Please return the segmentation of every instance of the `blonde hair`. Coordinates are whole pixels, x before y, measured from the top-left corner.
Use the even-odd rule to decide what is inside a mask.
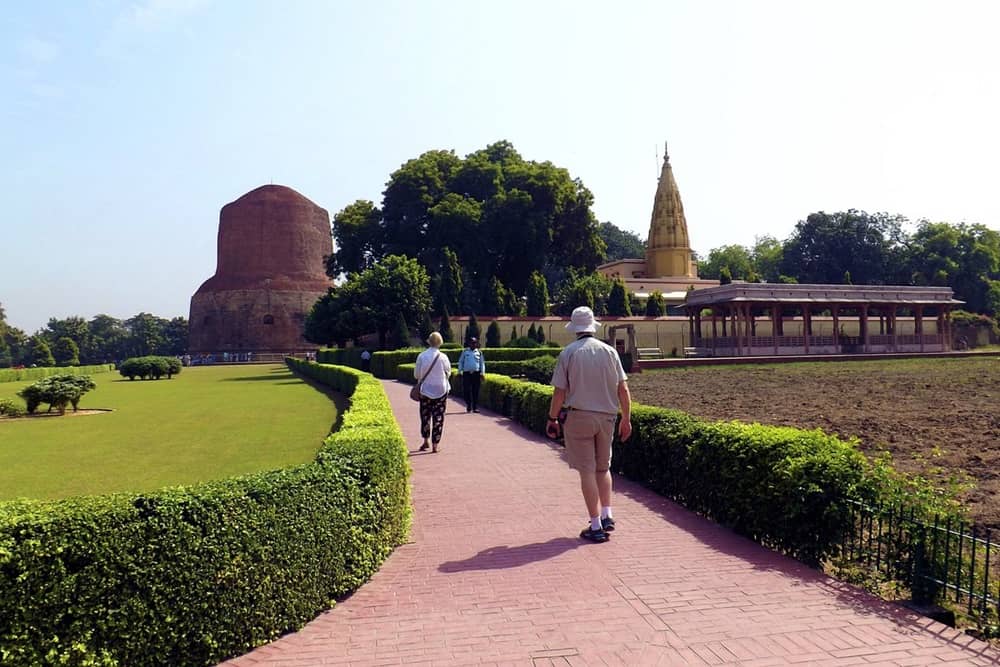
[[[443,339],[440,333],[435,331],[428,336],[427,343],[431,346],[437,348],[441,346],[443,342]]]

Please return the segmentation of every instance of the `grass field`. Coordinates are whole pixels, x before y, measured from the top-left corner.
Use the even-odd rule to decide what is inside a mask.
[[[171,380],[129,381],[114,373],[94,375],[97,389],[84,396],[79,409],[106,408],[114,411],[102,414],[8,420],[0,418],[0,500],[22,497],[51,499],[90,494],[152,490],[271,469],[311,461],[337,418],[332,398],[293,376],[284,365],[264,366],[189,367]],[[30,382],[0,383],[0,398],[16,398],[16,392]]]

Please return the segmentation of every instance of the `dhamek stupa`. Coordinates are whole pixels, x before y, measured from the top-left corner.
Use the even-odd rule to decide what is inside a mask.
[[[324,256],[333,253],[329,213],[290,187],[265,184],[221,208],[218,234],[217,267],[215,274],[201,285],[191,299],[189,326],[189,351],[193,354],[233,352],[293,352],[316,348],[302,337],[305,317],[317,299],[324,295],[332,283],[324,271]]]
[[[654,199],[647,241],[646,258],[625,259],[609,262],[599,266],[596,271],[610,278],[619,278],[623,280],[627,290],[641,298],[645,298],[655,291],[661,292],[667,305],[683,304],[689,288],[698,289],[720,285],[718,281],[698,278],[697,264],[692,258],[687,223],[679,191],[665,146],[664,159]]]

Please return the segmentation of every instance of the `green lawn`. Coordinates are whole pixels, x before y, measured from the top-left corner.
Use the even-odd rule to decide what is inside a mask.
[[[312,460],[336,419],[336,408],[330,397],[293,376],[284,365],[253,366],[188,367],[171,380],[130,381],[113,372],[93,376],[98,388],[83,397],[80,409],[111,408],[113,412],[103,414],[12,420],[0,419],[0,500],[21,497],[48,499],[126,491],[147,491],[287,466]],[[31,382],[0,383],[0,398],[16,398],[16,391]]]

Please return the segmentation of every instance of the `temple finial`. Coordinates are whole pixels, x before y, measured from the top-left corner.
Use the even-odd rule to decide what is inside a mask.
[[[667,163],[669,162],[668,144],[665,140],[664,145],[664,162]]]

